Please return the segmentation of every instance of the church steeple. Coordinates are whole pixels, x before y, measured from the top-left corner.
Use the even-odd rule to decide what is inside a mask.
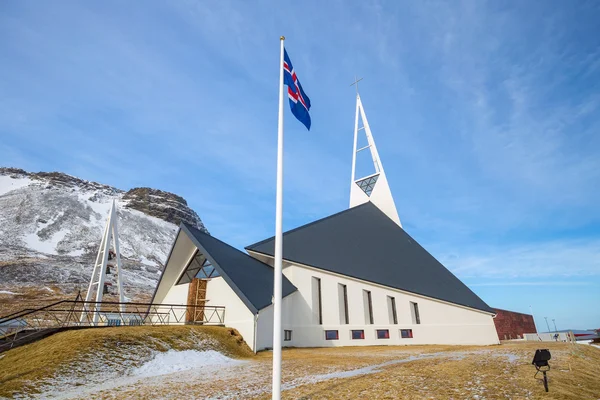
[[[350,195],[350,208],[370,201],[395,222],[402,227],[398,213],[388,183],[383,166],[380,159],[358,91],[357,90],[356,110],[354,136],[354,142],[352,164],[352,171]],[[356,176],[357,155],[362,151],[369,149],[375,172],[361,177]],[[367,145],[357,149],[359,131],[366,135]],[[363,126],[358,126],[360,121]]]

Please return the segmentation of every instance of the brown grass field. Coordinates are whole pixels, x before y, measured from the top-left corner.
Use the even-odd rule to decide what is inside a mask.
[[[46,393],[47,385],[62,382],[58,377],[70,377],[69,385],[60,384],[66,398],[90,398],[107,399],[138,398],[147,399],[170,398],[203,398],[270,399],[271,352],[267,351],[254,355],[234,330],[225,328],[180,326],[176,327],[124,327],[62,332],[38,342],[0,354],[0,397],[28,397],[37,394],[49,398],[55,397]],[[286,349],[283,353],[283,398],[290,399],[584,399],[600,400],[600,348],[581,344],[520,342],[509,342],[494,346],[389,346],[299,349]],[[230,367],[186,371],[137,381],[115,381],[114,385],[95,387],[84,393],[75,390],[88,384],[84,375],[106,367],[127,373],[126,364],[136,355],[138,363],[146,361],[158,352],[170,349],[184,350],[189,349],[205,350],[211,348],[244,362]],[[549,393],[545,393],[541,381],[534,379],[535,368],[530,364],[536,348],[549,348],[552,353]],[[85,357],[90,354],[98,356],[101,364],[85,365]]]

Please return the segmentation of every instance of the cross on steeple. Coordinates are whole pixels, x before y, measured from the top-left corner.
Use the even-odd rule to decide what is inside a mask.
[[[358,87],[358,82],[362,80],[364,78],[357,78],[355,75],[355,80],[350,86],[356,85],[356,91],[357,95],[359,94]]]

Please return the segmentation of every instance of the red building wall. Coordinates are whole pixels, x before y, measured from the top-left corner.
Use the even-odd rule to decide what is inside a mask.
[[[505,340],[523,338],[523,333],[537,333],[532,315],[525,314],[499,309],[493,309],[498,313],[494,319],[495,326],[500,340]]]

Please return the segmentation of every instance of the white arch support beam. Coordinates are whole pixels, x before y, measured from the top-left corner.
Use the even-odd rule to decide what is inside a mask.
[[[114,276],[116,280],[119,302],[123,303],[125,298],[122,283],[122,267],[120,255],[116,205],[114,200],[113,200],[94,266],[85,301],[94,301],[98,303],[102,302],[104,291],[107,276]],[[91,312],[84,305],[84,311],[81,316],[81,322],[85,321],[88,316],[94,324],[98,324],[100,304],[97,304]],[[111,252],[111,241],[114,254],[109,270],[109,256]],[[119,306],[121,312],[125,311],[123,304]]]
[[[402,226],[400,220],[391,192],[379,154],[361,101],[360,95],[357,93],[354,139],[350,196],[350,208],[370,201],[401,227]],[[356,178],[356,162],[357,154],[362,151],[369,149],[375,172],[365,176]],[[367,140],[367,145],[357,149],[358,139],[359,132],[364,132]]]

